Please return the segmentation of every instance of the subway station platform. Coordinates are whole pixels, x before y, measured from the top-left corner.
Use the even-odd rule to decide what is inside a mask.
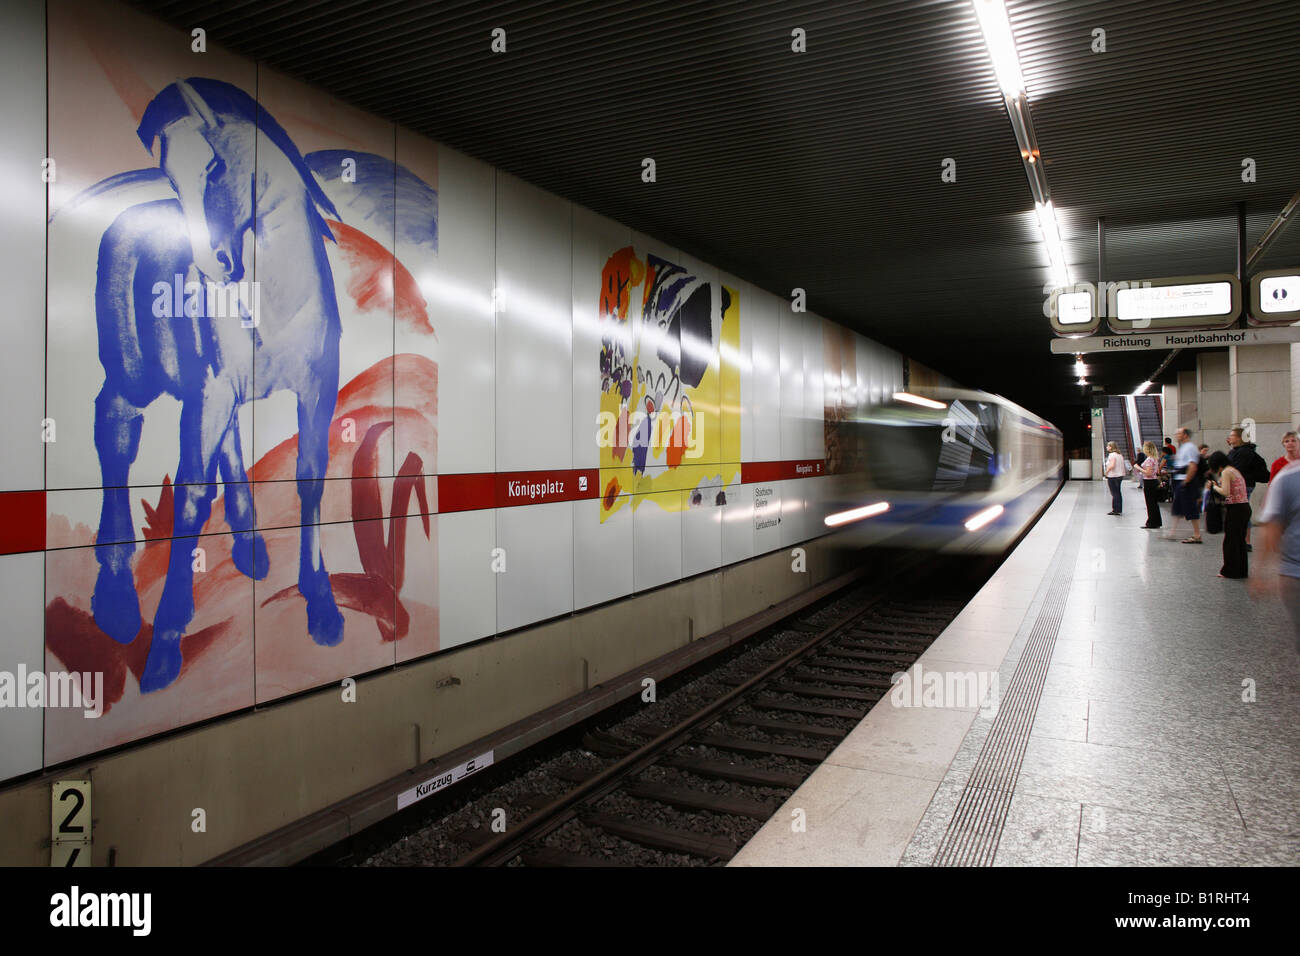
[[[1162,504],[1164,531],[1146,531],[1142,493],[1126,480],[1123,517],[1109,517],[1110,495],[1103,482],[1072,481],[988,583],[909,671],[910,688],[924,689],[926,673],[944,674],[944,693],[916,694],[902,707],[887,695],[733,860],[731,865],[979,865],[1016,866],[1294,865],[1300,862],[1300,666],[1289,621],[1276,599],[1252,599],[1243,580],[1220,579],[1222,537],[1204,534],[1201,546],[1169,539],[1169,504]],[[982,700],[959,692],[970,685],[990,689]]]

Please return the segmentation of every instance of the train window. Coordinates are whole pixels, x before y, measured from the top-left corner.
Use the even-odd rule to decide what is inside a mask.
[[[856,424],[865,444],[872,484],[881,490],[970,492],[991,490],[995,477],[1011,466],[1010,455],[998,455],[999,407],[991,403],[953,401],[944,415],[932,418],[912,417],[891,421],[881,420]]]

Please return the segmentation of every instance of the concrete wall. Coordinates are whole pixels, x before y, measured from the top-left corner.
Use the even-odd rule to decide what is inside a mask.
[[[1162,415],[1162,437],[1168,437],[1172,438],[1174,430],[1178,427],[1179,401],[1179,388],[1176,383],[1163,386],[1161,399]]]
[[[1195,370],[1178,372],[1177,383],[1178,404],[1176,408],[1170,435],[1173,439],[1173,431],[1184,426],[1199,430],[1200,426],[1197,401],[1198,395],[1197,374]]]
[[[1292,345],[1283,344],[1269,346],[1233,347],[1230,351],[1230,377],[1234,425],[1241,425],[1249,420],[1254,422],[1254,439],[1265,459],[1270,462],[1281,453],[1281,436],[1292,427],[1291,393],[1294,387],[1291,357]]]
[[[1197,444],[1206,443],[1212,450],[1226,447],[1227,432],[1235,422],[1232,399],[1229,354],[1216,352],[1204,352],[1197,355],[1197,407],[1200,427],[1194,439]]]

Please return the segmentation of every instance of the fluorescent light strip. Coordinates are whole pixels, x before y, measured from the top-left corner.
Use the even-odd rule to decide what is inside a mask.
[[[1051,266],[1053,280],[1059,287],[1071,284],[1064,248],[1051,200],[1045,203],[1036,203],[1036,212]]]
[[[939,410],[946,409],[947,404],[906,392],[897,392],[892,395],[895,400],[909,403],[927,408]]]
[[[827,526],[834,527],[889,511],[889,504],[885,502],[879,502],[874,504],[857,508],[827,516],[823,521]]]
[[[968,531],[976,531],[993,521],[1003,513],[1004,509],[1002,505],[994,505],[977,513],[965,522],[965,526]]]
[[[1001,0],[974,0],[974,6],[993,66],[1004,95],[1012,99],[1024,93],[1024,83],[1018,59],[1018,55],[1005,9]]]

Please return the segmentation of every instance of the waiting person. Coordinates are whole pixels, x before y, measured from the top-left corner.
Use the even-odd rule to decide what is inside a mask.
[[[1248,503],[1255,488],[1256,476],[1261,477],[1265,464],[1263,460],[1258,454],[1254,443],[1244,441],[1242,428],[1236,426],[1230,430],[1227,442],[1230,447],[1227,457],[1234,469],[1238,471],[1246,482],[1246,491]],[[1250,526],[1248,523],[1246,531],[1246,549],[1250,551]]]
[[[1251,592],[1256,595],[1277,590],[1294,624],[1296,649],[1300,654],[1300,467],[1286,467],[1280,469],[1270,484],[1269,492],[1261,513],[1262,549],[1265,568],[1257,568],[1257,574],[1251,584]],[[1277,558],[1276,574],[1271,573]]]
[[[1246,526],[1250,516],[1250,509],[1244,476],[1230,464],[1228,456],[1223,451],[1216,451],[1210,457],[1207,463],[1208,474],[1212,477],[1206,483],[1207,487],[1224,498],[1224,518],[1223,565],[1218,576],[1226,578],[1243,578],[1248,576],[1248,559],[1246,547]]]
[[[1161,462],[1157,455],[1157,450],[1153,442],[1145,442],[1142,449],[1144,457],[1136,470],[1140,476],[1147,510],[1147,520],[1144,529],[1158,529],[1162,527],[1162,519],[1158,502],[1159,476]]]
[[[1282,443],[1284,450],[1284,454],[1273,462],[1270,468],[1270,484],[1277,476],[1279,472],[1290,464],[1300,460],[1300,439],[1295,431],[1289,431],[1282,437]]]
[[[1199,454],[1191,439],[1191,430],[1179,427],[1175,435],[1179,443],[1173,467],[1175,486],[1172,509],[1174,520],[1170,534],[1171,538],[1176,536],[1180,518],[1188,519],[1193,529],[1190,538],[1182,539],[1184,543],[1202,543],[1199,524],[1200,516],[1199,498],[1203,476],[1198,477]]]
[[[1112,499],[1112,509],[1107,515],[1122,515],[1122,481],[1126,470],[1123,460],[1118,451],[1116,443],[1112,441],[1107,443],[1106,448],[1108,455],[1105,463],[1104,474],[1108,483]]]
[[[1141,490],[1143,481],[1142,474],[1140,467],[1147,456],[1144,446],[1138,449],[1135,456],[1135,460],[1133,464],[1133,474],[1135,482],[1135,488]]]

